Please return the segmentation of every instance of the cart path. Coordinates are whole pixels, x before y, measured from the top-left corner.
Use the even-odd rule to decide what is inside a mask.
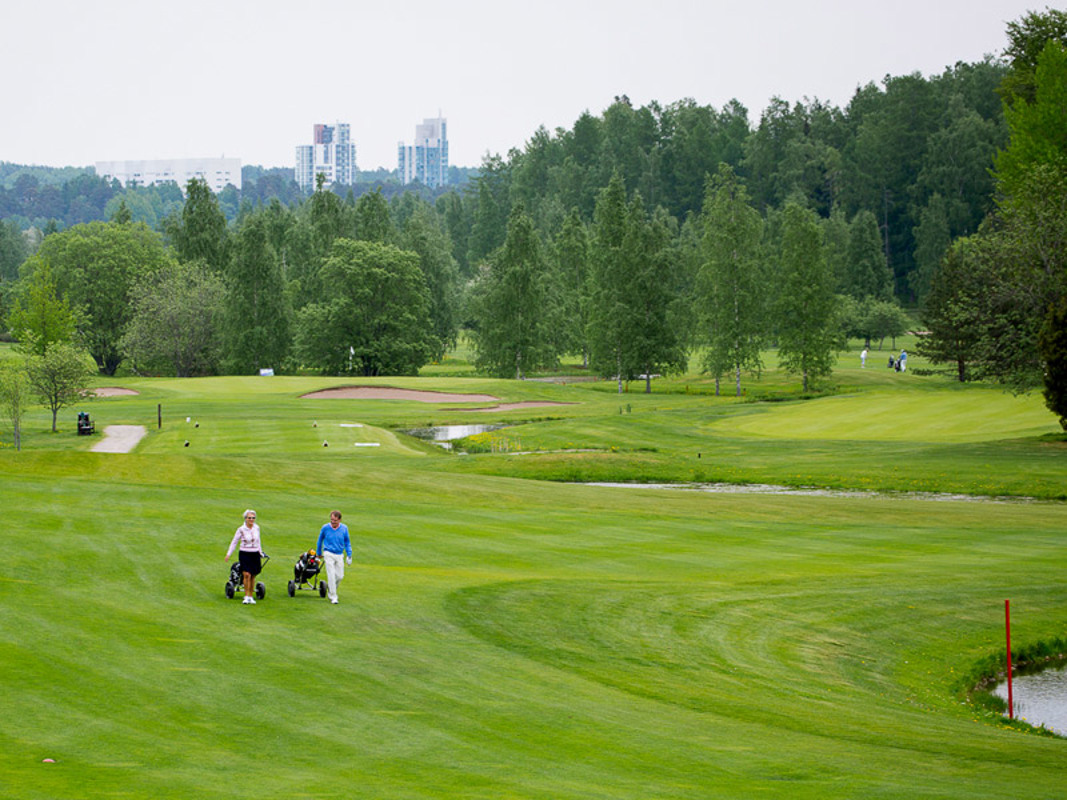
[[[104,431],[104,438],[92,447],[91,451],[96,452],[119,453],[129,453],[147,433],[146,427],[139,425],[112,425],[106,427]]]

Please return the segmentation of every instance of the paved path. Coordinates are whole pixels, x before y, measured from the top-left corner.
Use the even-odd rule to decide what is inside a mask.
[[[104,428],[104,438],[91,448],[92,452],[129,453],[147,433],[146,427],[138,425],[114,425]]]

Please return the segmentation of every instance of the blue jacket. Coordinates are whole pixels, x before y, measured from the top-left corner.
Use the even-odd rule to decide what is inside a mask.
[[[328,523],[321,528],[316,547],[316,552],[321,556],[324,550],[335,553],[344,552],[348,558],[352,558],[352,552],[348,529],[346,525],[342,523],[335,529]]]

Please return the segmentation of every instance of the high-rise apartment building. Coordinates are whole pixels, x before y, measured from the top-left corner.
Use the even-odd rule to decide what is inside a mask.
[[[325,187],[335,183],[346,185],[352,184],[356,173],[356,146],[351,141],[349,124],[339,122],[335,125],[315,124],[313,130],[313,145],[297,145],[296,150],[295,179],[298,185],[305,191],[314,190],[316,183],[316,176],[321,173],[325,176]]]
[[[416,126],[415,142],[410,146],[401,141],[398,146],[398,174],[401,182],[406,184],[417,181],[431,188],[448,185],[448,163],[447,119],[439,117],[424,120],[422,124]]]
[[[95,167],[97,175],[108,180],[118,180],[124,186],[145,186],[174,181],[184,193],[188,180],[202,178],[214,193],[220,193],[229,183],[240,189],[242,185],[241,159],[213,158],[190,159],[135,160],[96,162]]]

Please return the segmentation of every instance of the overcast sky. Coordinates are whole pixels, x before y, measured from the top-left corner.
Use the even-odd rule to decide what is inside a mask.
[[[100,160],[236,156],[245,164],[293,167],[295,144],[310,143],[314,123],[350,122],[360,169],[395,168],[397,141],[411,142],[416,124],[439,113],[448,120],[451,164],[476,167],[485,155],[521,148],[539,126],[570,128],[584,109],[599,115],[617,95],[627,94],[635,106],[691,98],[719,109],[733,97],[743,102],[754,124],[773,95],[792,101],[809,97],[845,106],[859,84],[917,71],[928,77],[959,61],[972,62],[1004,50],[1006,23],[1046,4],[1009,0],[545,0],[518,3],[507,0],[400,0],[388,3],[351,0],[54,0],[47,2],[2,1],[0,162],[84,167]]]

